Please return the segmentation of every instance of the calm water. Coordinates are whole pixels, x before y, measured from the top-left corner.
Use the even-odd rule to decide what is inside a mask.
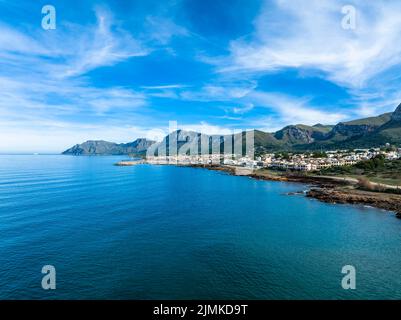
[[[303,185],[261,181],[198,169],[157,166],[116,167],[111,165],[122,157],[18,156],[0,156],[0,299],[111,299],[219,299],[320,299],[401,298],[401,221],[396,219],[393,214],[374,209],[322,203],[299,196],[289,196],[284,193],[305,189]],[[57,268],[57,290],[47,292],[41,288],[41,267],[48,264]],[[341,285],[341,267],[348,264],[355,265],[357,272],[357,290],[342,290]]]

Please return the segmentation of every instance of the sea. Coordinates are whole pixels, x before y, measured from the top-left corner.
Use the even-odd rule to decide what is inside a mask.
[[[147,165],[119,167],[112,164],[124,160],[124,156],[81,157],[57,155],[0,155],[0,299],[256,299],[401,299],[401,221],[391,212],[355,205],[326,204],[306,197],[301,193],[310,186],[302,184],[253,180],[248,177],[231,176],[226,173],[186,167]],[[53,277],[55,289],[44,290],[43,281],[47,275],[45,265],[54,267]],[[352,289],[346,286],[351,275],[355,285]]]

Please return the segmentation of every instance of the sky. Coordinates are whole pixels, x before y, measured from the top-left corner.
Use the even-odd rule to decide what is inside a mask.
[[[256,129],[272,132],[290,124],[331,124],[393,111],[401,101],[400,85],[401,53],[401,0],[354,1],[322,0],[151,0],[78,1],[58,0],[0,0],[0,153],[22,153],[26,152],[57,153],[85,140],[106,140],[120,143],[132,141],[140,137],[159,140],[168,132],[169,121],[177,121],[179,128],[211,134],[226,134],[241,130]],[[42,8],[51,4],[56,10],[56,29],[45,30],[42,26]],[[355,18],[353,28],[343,26],[349,17],[343,6],[354,7]]]

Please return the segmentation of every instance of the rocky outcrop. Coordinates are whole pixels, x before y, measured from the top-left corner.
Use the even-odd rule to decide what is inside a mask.
[[[401,195],[371,192],[367,192],[353,189],[342,190],[338,189],[314,188],[307,192],[307,197],[315,198],[321,201],[329,203],[350,204],[357,204],[366,205],[383,209],[396,212],[397,213],[397,217],[401,217]]]
[[[335,126],[330,134],[334,136],[334,135],[339,134],[345,137],[350,137],[359,136],[372,132],[376,129],[377,129],[377,126],[368,124],[354,125],[352,125],[344,123],[340,123]]]
[[[119,145],[126,149],[126,153],[128,154],[133,153],[144,153],[151,145],[155,143],[155,141],[144,139],[146,138],[139,138],[133,142],[125,144]]]
[[[391,119],[394,121],[401,121],[401,103],[393,113]]]
[[[311,128],[302,127],[298,126],[288,126],[278,131],[274,134],[274,137],[279,140],[283,140],[288,143],[295,144],[305,144],[312,143],[314,140],[313,136],[314,132],[315,131]]]

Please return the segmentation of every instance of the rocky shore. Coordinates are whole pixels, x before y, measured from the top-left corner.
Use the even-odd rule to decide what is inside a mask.
[[[307,197],[315,198],[321,201],[329,203],[352,204],[357,204],[366,205],[383,209],[396,212],[396,216],[401,219],[401,195],[393,194],[380,193],[376,192],[364,191],[356,189],[343,189],[343,190],[335,188],[313,188],[307,192]]]
[[[134,161],[128,160],[122,160],[124,161],[120,161],[114,164],[116,166],[133,166],[141,164],[143,164],[146,162],[139,160]]]
[[[276,174],[270,171],[264,170],[254,170],[245,168],[241,168],[233,166],[224,166],[216,164],[217,165],[190,165],[190,167],[206,169],[216,171],[225,172],[231,175],[242,176],[247,176],[254,179],[271,181],[292,182],[300,183],[309,185],[309,190],[305,193],[307,197],[316,199],[324,202],[336,204],[354,204],[365,205],[395,212],[397,217],[401,219],[401,195],[381,192],[366,191],[358,189],[356,179],[322,176],[315,176],[302,174],[288,173]],[[145,163],[142,161],[122,161],[114,165],[121,166],[130,166]],[[177,165],[188,167],[188,165],[181,165]]]
[[[275,175],[265,171],[252,171],[248,176],[255,179],[272,181],[293,182],[301,183],[311,185],[310,189],[306,194],[307,197],[316,199],[324,202],[337,204],[354,204],[365,205],[395,212],[397,217],[401,219],[401,195],[388,193],[365,191],[357,189],[355,182],[349,179],[345,179],[336,177],[330,177],[312,176],[297,174],[289,174]],[[193,167],[226,172],[233,175],[243,175],[238,173],[238,168],[229,166],[211,165],[194,165]]]

